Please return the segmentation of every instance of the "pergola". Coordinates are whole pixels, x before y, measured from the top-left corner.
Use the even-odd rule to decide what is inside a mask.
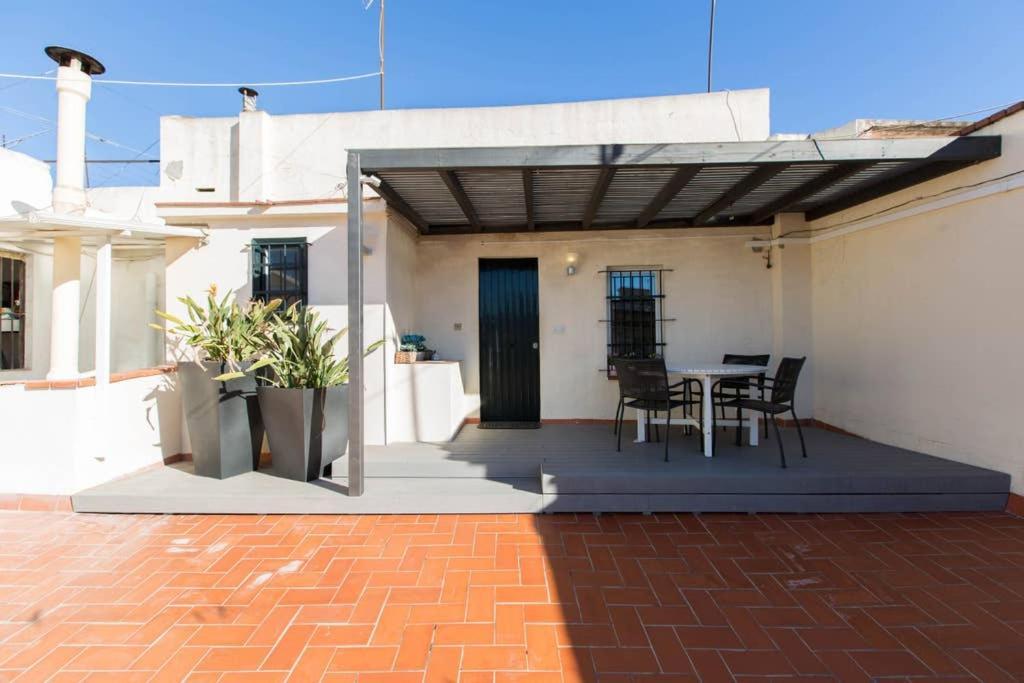
[[[195,228],[170,226],[142,221],[121,219],[87,213],[83,215],[57,214],[46,211],[31,211],[19,215],[0,217],[0,246],[7,244],[23,247],[52,243],[57,239],[72,238],[82,247],[89,246],[96,249],[96,317],[95,380],[98,387],[105,387],[110,381],[111,318],[113,301],[112,282],[113,249],[135,253],[162,253],[167,237],[201,237],[203,232]],[[68,311],[51,310],[51,346],[68,347],[70,338],[77,359],[78,303]],[[76,329],[72,338],[65,334],[72,325]]]
[[[352,190],[367,182],[397,212],[424,234],[467,234],[509,232],[752,226],[769,224],[781,212],[801,212],[810,221],[1001,155],[1001,137],[995,136],[901,138],[702,143],[367,150],[349,150],[347,163],[348,203],[348,287],[350,379],[352,386],[363,386],[363,254],[362,192]],[[349,391],[349,495],[360,495],[363,490],[363,391]]]

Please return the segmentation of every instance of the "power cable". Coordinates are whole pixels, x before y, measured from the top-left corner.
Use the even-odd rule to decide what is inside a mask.
[[[1019,175],[1024,174],[1024,168],[998,176],[969,184],[961,185],[936,192],[915,197],[857,218],[834,225],[816,228],[808,228],[790,231],[779,235],[776,239],[797,235],[813,235],[819,232],[830,231],[848,224],[862,221],[902,208],[910,204],[938,197],[962,190],[972,189],[987,185]]]
[[[349,76],[297,81],[261,82],[240,81],[232,82],[182,82],[160,81],[139,81],[93,78],[96,84],[113,85],[171,87],[220,88],[255,87],[265,88],[270,87],[303,86],[338,83],[376,77],[380,76],[380,70],[374,72]],[[7,73],[0,73],[0,78],[31,80],[42,80],[53,81],[57,80],[57,76]]]
[[[117,171],[99,181],[101,182],[95,187],[103,187],[123,174],[133,162],[137,160],[158,144],[160,140],[158,138],[152,142],[145,148],[136,154],[134,158],[125,161]]]
[[[38,115],[23,111],[4,105],[0,105],[0,110],[16,116],[49,124],[56,126],[56,122],[52,120]],[[140,151],[136,149],[123,144],[108,138],[86,131],[86,137],[92,140],[123,149],[141,155]]]
[[[23,142],[33,138],[53,131],[53,128],[47,128],[20,137],[9,141],[4,141],[3,148],[9,149]]]

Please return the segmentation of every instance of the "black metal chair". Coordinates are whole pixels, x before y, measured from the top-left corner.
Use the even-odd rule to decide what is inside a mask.
[[[779,431],[776,415],[790,412],[793,416],[800,440],[803,458],[807,457],[806,447],[799,420],[794,409],[795,393],[799,376],[807,358],[782,358],[774,378],[763,380],[762,385],[766,385],[770,395],[768,399],[748,398],[738,398],[723,402],[726,407],[733,407],[739,410],[753,410],[769,415],[771,420],[779,448],[781,467],[786,467],[784,448]],[[757,380],[752,380],[747,383],[751,390],[757,388]],[[713,434],[717,434],[717,425],[714,425]],[[713,413],[713,420],[718,418]]]
[[[688,378],[669,385],[669,397],[675,399],[681,395],[686,405],[697,405],[698,422],[702,422],[703,416],[703,403],[699,400],[693,400],[691,382],[696,381]],[[635,397],[625,396],[623,392],[624,386],[620,381],[619,385],[620,395],[617,410],[613,424],[613,434],[618,434],[621,422],[624,419],[625,401]],[[656,424],[654,426],[655,441],[660,441],[660,433]],[[691,435],[691,426],[686,425],[683,433],[687,436]],[[614,358],[612,364],[614,368]]]
[[[681,392],[673,392],[673,385],[669,384],[666,366],[662,359],[619,359],[612,360],[619,381],[620,397],[616,418],[615,432],[617,436],[617,451],[621,451],[622,426],[625,408],[631,408],[646,412],[648,423],[648,434],[650,434],[650,413],[666,412],[665,461],[668,462],[669,435],[671,423],[671,411],[676,408],[697,403],[691,399],[679,398]]]
[[[757,390],[759,398],[765,399],[764,382],[767,376],[762,372],[756,376],[759,385],[752,388],[749,377],[724,378],[715,383],[712,387],[712,410],[720,410],[721,418],[726,419],[724,401],[750,397],[749,393],[752,389]],[[745,355],[725,353],[723,359],[722,364],[749,365],[767,367],[770,359],[770,354]],[[695,396],[702,397],[703,389],[701,382],[695,379],[689,379],[688,389]],[[736,444],[740,446],[742,427],[742,411],[737,410]],[[764,415],[764,431],[767,438],[767,424],[768,416]]]
[[[718,390],[713,392],[712,398],[715,408],[722,408],[721,417],[725,419],[725,411],[724,402],[740,398],[750,398],[752,392],[756,390],[760,399],[765,399],[765,385],[766,375],[763,371],[757,375],[758,384],[756,388],[751,386],[748,378],[724,378],[717,383]],[[747,355],[726,353],[723,357],[723,364],[730,365],[749,365],[767,368],[770,360],[770,354],[763,354]],[[736,445],[741,445],[742,421],[743,414],[741,410],[737,410],[736,418],[737,422],[736,431]],[[763,417],[765,437],[767,437],[767,426],[768,416],[764,413]]]

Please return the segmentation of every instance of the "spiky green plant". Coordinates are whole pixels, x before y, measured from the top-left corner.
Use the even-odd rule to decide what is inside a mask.
[[[268,362],[270,372],[263,379],[269,385],[285,388],[318,388],[335,386],[347,383],[349,379],[349,358],[336,358],[335,353],[336,344],[346,334],[347,328],[330,335],[327,323],[313,309],[294,304],[281,314],[277,314],[266,338],[265,356]],[[364,355],[368,355],[383,344],[385,340],[378,340],[366,348]]]
[[[211,285],[206,293],[205,307],[196,302],[190,295],[177,298],[187,308],[188,322],[167,312],[156,310],[156,315],[170,323],[171,327],[150,323],[151,327],[177,338],[192,350],[196,361],[222,362],[226,371],[214,379],[225,381],[243,376],[243,363],[253,363],[244,371],[254,371],[269,364],[269,360],[262,357],[274,316],[283,301],[276,299],[266,302],[254,300],[241,307],[237,302],[231,290],[218,300],[216,285]]]

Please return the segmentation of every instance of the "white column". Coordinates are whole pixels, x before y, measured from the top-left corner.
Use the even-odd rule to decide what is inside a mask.
[[[53,252],[52,293],[50,332],[50,367],[47,375],[47,379],[64,379],[77,378],[79,374],[79,340],[81,240],[77,237],[59,237],[54,239]]]
[[[58,67],[56,86],[58,97],[58,121],[57,130],[56,181],[53,192],[53,208],[56,213],[69,213],[83,210],[86,203],[84,187],[86,120],[86,106],[91,96],[91,76],[83,72],[79,60],[72,59],[70,65]]]
[[[799,379],[796,397],[796,411],[801,419],[813,418],[813,374],[814,368],[813,345],[811,246],[805,243],[789,243],[772,248],[773,343],[772,358],[773,369],[783,357],[808,357]],[[777,214],[772,230],[773,239],[797,232],[797,236],[806,236],[806,224],[802,214]]]
[[[111,361],[111,300],[112,278],[112,247],[109,236],[100,244],[96,254],[96,274],[95,281],[96,295],[95,342],[95,376],[97,387],[104,387],[109,384]]]
[[[145,275],[144,289],[146,305],[147,320],[153,320],[153,310],[163,309],[158,299],[157,273],[150,272]],[[144,358],[146,367],[152,367],[162,362],[162,350],[164,341],[159,332],[152,331],[147,341]]]

